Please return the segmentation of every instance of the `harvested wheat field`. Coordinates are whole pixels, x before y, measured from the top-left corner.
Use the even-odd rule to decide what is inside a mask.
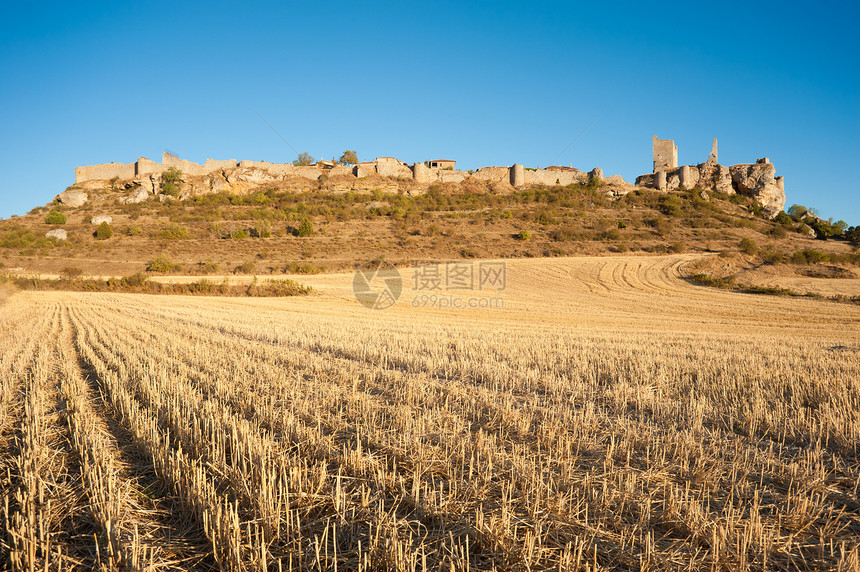
[[[325,275],[303,278],[317,293],[304,298],[250,299],[71,293],[18,292],[0,308],[0,411],[2,558],[14,570],[667,570],[857,570],[860,539],[860,306],[826,301],[732,293],[689,284],[680,275],[690,256],[631,257],[508,260],[504,307],[462,310],[416,307],[410,290],[389,310],[368,311],[352,298],[352,275]]]

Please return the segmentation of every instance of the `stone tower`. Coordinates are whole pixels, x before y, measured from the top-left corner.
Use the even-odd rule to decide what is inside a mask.
[[[673,140],[666,140],[658,139],[655,134],[653,137],[653,159],[654,163],[653,172],[657,172],[663,170],[669,170],[677,168],[678,164],[677,149]]]
[[[515,164],[510,167],[509,173],[511,186],[518,187],[525,185],[524,174],[524,166],[521,164]]]

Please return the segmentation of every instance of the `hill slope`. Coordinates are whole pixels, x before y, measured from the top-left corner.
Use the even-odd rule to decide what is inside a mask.
[[[104,189],[88,191],[89,201],[75,208],[56,203],[34,209],[30,214],[0,222],[0,262],[7,272],[22,273],[121,276],[150,269],[175,274],[289,274],[352,269],[357,262],[383,258],[400,266],[423,260],[486,259],[639,253],[720,252],[734,259],[705,270],[718,276],[749,272],[766,265],[778,276],[807,277],[809,261],[831,268],[817,273],[852,279],[858,258],[848,242],[812,240],[807,225],[783,215],[774,220],[766,219],[753,199],[697,190],[663,193],[641,188],[618,197],[610,186],[536,187],[518,191],[489,184],[437,184],[421,195],[412,195],[396,181],[363,180],[364,187],[340,192],[318,186],[260,186],[237,195],[221,192],[178,200],[160,194],[139,203],[124,204],[127,193],[106,183]],[[95,238],[96,224],[108,216],[112,237],[102,240]],[[45,238],[50,230],[65,230],[67,240]],[[150,263],[158,257],[163,264],[153,267]],[[62,217],[65,224],[47,224]]]

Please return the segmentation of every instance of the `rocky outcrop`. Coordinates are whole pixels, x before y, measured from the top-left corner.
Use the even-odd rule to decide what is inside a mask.
[[[63,241],[67,240],[68,235],[66,230],[62,229],[54,229],[48,232],[44,235],[48,238],[51,238],[59,241]]]
[[[684,166],[669,170],[660,170],[654,173],[639,176],[636,180],[637,185],[663,190],[690,189],[695,188],[729,194],[740,194],[754,198],[765,210],[771,218],[783,209],[786,201],[782,177],[776,177],[774,165],[766,159],[760,159],[754,164],[740,164],[729,166],[718,165],[712,158],[706,162],[695,166]]]
[[[805,223],[801,223],[799,227],[799,233],[810,238],[815,238],[816,236],[815,230]]]
[[[698,178],[695,186],[702,188],[732,195],[736,193],[735,188],[733,187],[730,167],[725,166],[710,162],[706,162],[694,167],[698,172]]]
[[[83,206],[88,200],[88,194],[82,191],[68,190],[59,194],[56,198],[60,203],[66,206],[75,208]]]
[[[128,196],[120,198],[119,201],[122,204],[135,204],[140,203],[146,200],[150,195],[150,194],[146,189],[141,186],[132,186],[132,192]]]
[[[763,160],[753,164],[738,164],[730,167],[732,182],[738,193],[754,198],[765,209],[772,210],[774,215],[783,209],[786,201],[784,192],[777,183],[774,165]]]
[[[95,225],[99,225],[103,223],[112,224],[112,217],[108,215],[96,215],[91,218],[91,224]]]

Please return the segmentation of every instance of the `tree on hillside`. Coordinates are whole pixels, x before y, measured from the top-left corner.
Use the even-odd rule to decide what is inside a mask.
[[[796,221],[800,221],[803,217],[808,211],[806,207],[796,204],[794,204],[788,209],[787,214],[790,216]]]
[[[298,155],[297,159],[293,161],[293,165],[298,166],[308,166],[312,165],[316,163],[316,159],[307,152],[303,152]]]
[[[355,150],[345,150],[341,156],[337,161],[340,165],[355,165],[358,161],[357,154]]]
[[[846,239],[854,246],[860,246],[860,226],[854,226],[847,229],[844,234]]]

